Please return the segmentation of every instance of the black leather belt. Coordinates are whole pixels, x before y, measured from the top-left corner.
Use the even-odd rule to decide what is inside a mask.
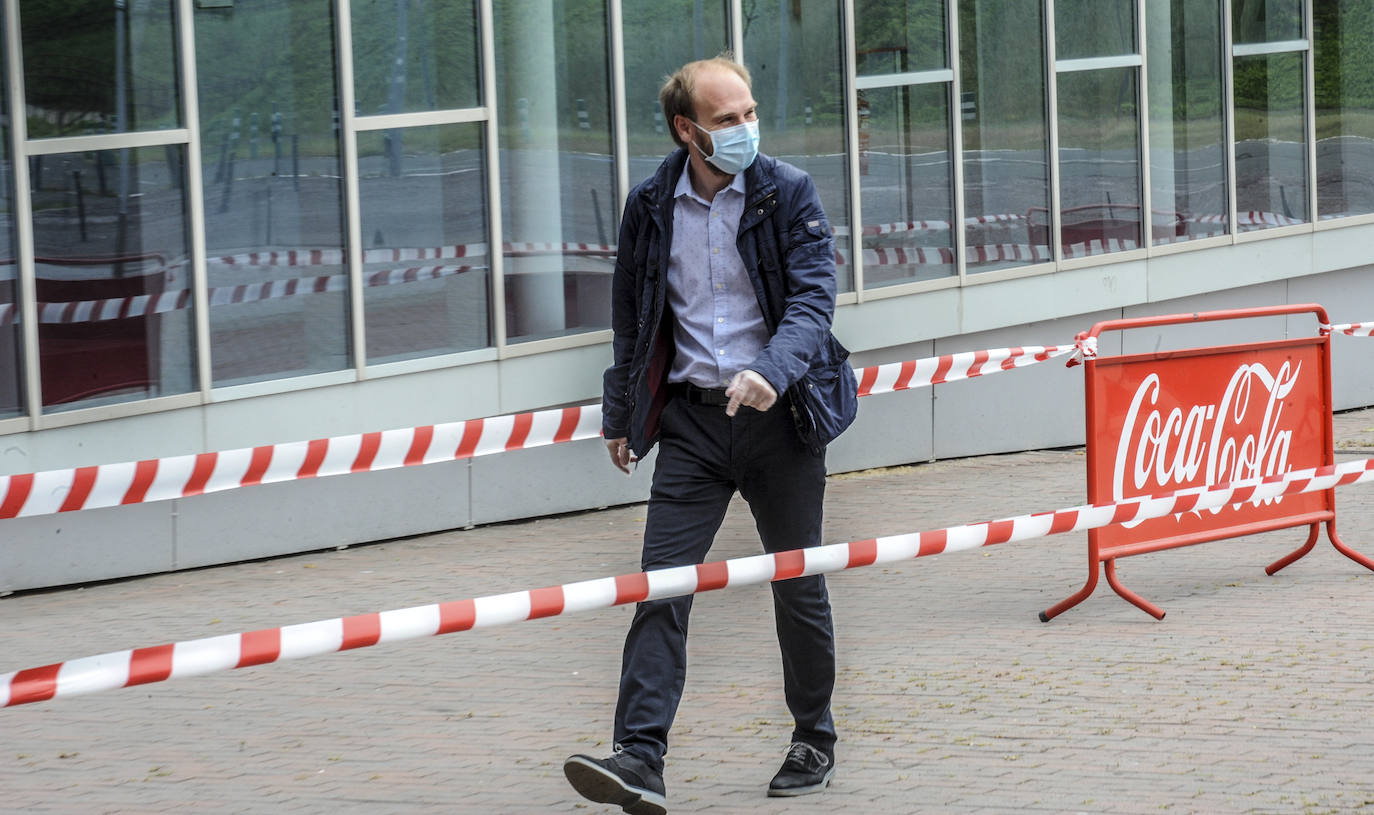
[[[693,405],[716,406],[722,407],[727,405],[729,400],[724,389],[714,389],[702,388],[688,382],[669,383],[669,393],[683,399]]]

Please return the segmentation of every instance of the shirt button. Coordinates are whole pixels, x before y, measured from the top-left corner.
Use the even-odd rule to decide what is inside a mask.
[[[725,352],[724,349],[718,349],[717,354],[723,356]]]
[[[717,321],[719,323],[723,323],[725,322],[725,318],[721,317],[719,317]]]
[[[718,254],[719,252],[719,248],[717,247],[713,247],[712,249],[712,253],[714,254]]]

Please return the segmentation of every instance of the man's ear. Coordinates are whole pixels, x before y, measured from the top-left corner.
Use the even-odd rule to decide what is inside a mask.
[[[691,121],[681,114],[675,115],[673,125],[681,141],[685,143],[690,143],[694,140],[693,125]]]

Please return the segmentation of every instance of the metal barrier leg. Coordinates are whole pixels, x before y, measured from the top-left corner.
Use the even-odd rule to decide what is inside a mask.
[[[1374,570],[1374,560],[1352,549],[1341,541],[1335,529],[1335,519],[1333,518],[1327,521],[1327,530],[1330,541],[1337,550],[1349,558],[1370,570]]]
[[[1089,557],[1089,575],[1086,583],[1079,591],[1062,601],[1041,612],[1039,616],[1040,621],[1046,623],[1054,617],[1080,603],[1093,593],[1098,581],[1098,560],[1094,557]]]
[[[1104,560],[1104,569],[1109,584],[1120,596],[1158,620],[1163,619],[1165,615],[1164,610],[1146,600],[1142,597],[1127,589],[1120,583],[1116,575],[1114,563],[1115,559]]]
[[[1276,561],[1265,568],[1265,573],[1271,576],[1305,555],[1312,550],[1318,538],[1321,523],[1312,523],[1310,527],[1310,534],[1303,546]],[[1335,537],[1332,542],[1335,543]]]

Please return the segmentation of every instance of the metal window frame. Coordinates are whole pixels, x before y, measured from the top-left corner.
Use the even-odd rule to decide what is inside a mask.
[[[32,229],[32,210],[27,143],[27,121],[22,59],[22,40],[17,0],[8,0],[4,3],[7,74],[9,101],[11,172],[17,264],[23,390],[26,424],[36,430],[41,412],[41,390],[38,365],[39,361],[34,260],[34,239]]]
[[[195,62],[193,11],[191,0],[177,0],[177,32],[181,79],[181,103],[187,131],[186,154],[184,161],[187,217],[189,221],[189,250],[190,255],[196,368],[199,394],[207,400],[213,384],[208,292],[208,274],[206,266],[206,242],[197,68]]]
[[[1311,50],[1310,39],[1241,44],[1232,44],[1231,51],[1233,57],[1268,55]],[[1306,30],[1310,31],[1311,27],[1310,19],[1311,7],[1310,2],[1304,2],[1304,13],[1307,18],[1304,24]]]
[[[849,235],[853,291],[845,293],[853,298],[855,303],[863,303],[867,296],[864,284],[864,266],[862,254],[862,198],[860,185],[861,171],[858,112],[857,103],[860,89],[857,76],[857,58],[855,40],[854,1],[846,0],[841,7],[842,27],[842,61],[844,69],[843,86],[845,100],[845,142],[848,153],[846,165],[849,174],[847,189],[850,215]]]
[[[856,88],[862,90],[901,87],[929,84],[949,83],[954,80],[955,71],[950,68],[934,70],[875,75],[856,76],[855,83]],[[953,8],[956,4],[955,0],[947,0],[946,8]]]
[[[1238,187],[1236,165],[1236,147],[1234,77],[1234,52],[1232,4],[1229,0],[1222,0],[1222,52],[1223,56],[1222,79],[1224,85],[1222,89],[1225,148],[1224,152],[1227,174],[1226,185],[1228,200],[1228,214],[1227,234],[1234,243],[1239,234],[1238,223],[1238,205],[1237,201]]]
[[[1312,0],[1303,0],[1303,32],[1306,38],[1303,42],[1304,89],[1303,93],[1307,162],[1307,188],[1308,206],[1307,221],[1309,225],[1316,225],[1320,219],[1318,208],[1318,173],[1316,151],[1317,146],[1316,125],[1317,113],[1315,95],[1315,37]]]
[[[1046,107],[1048,143],[1048,178],[1050,197],[1047,227],[1052,263],[1056,269],[1061,268],[1064,262],[1062,242],[1059,238],[1062,202],[1060,187],[1061,177],[1058,116],[1058,82],[1055,13],[1055,0],[1045,0],[1043,8],[1044,14],[1044,52],[1046,67]]]
[[[334,0],[338,91],[339,97],[339,134],[343,176],[342,183],[344,202],[346,275],[348,279],[348,318],[350,349],[355,380],[362,381],[367,379],[365,321],[363,310],[361,219],[357,145],[356,140],[356,98],[354,84],[351,14],[351,0]]]
[[[947,16],[946,25],[947,38],[945,45],[947,67],[951,75],[949,82],[947,107],[950,135],[951,182],[953,186],[951,193],[952,214],[950,227],[952,233],[956,278],[961,286],[967,282],[967,236],[963,166],[963,131],[959,35],[959,0],[948,0],[946,7]]]

